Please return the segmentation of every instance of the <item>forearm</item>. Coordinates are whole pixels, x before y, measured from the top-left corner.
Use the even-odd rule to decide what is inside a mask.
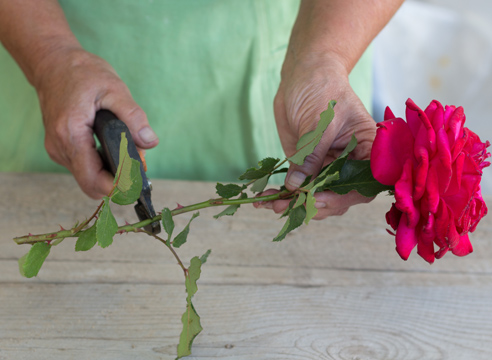
[[[50,55],[65,49],[81,48],[79,43],[71,31],[62,9],[56,0],[0,0],[0,40],[22,69],[29,82],[35,86],[39,78],[50,61]]]
[[[302,0],[296,22],[293,28],[286,60],[287,69],[291,64],[317,62],[321,59],[335,59],[340,62],[349,74],[369,44],[387,23],[402,4],[404,0]]]

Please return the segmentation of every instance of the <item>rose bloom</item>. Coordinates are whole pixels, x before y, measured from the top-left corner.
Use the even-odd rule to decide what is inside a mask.
[[[384,185],[394,185],[395,201],[386,216],[386,221],[396,232],[387,231],[395,236],[397,253],[406,261],[415,246],[419,255],[429,263],[440,258],[449,250],[457,256],[464,256],[473,251],[468,234],[474,231],[481,218],[487,214],[487,207],[481,195],[480,183],[483,168],[491,164],[484,160],[491,155],[485,151],[490,142],[482,143],[477,135],[464,126],[465,115],[462,107],[448,106],[444,107],[437,101],[433,100],[424,112],[409,98],[406,103],[406,121],[395,117],[388,107],[385,112],[384,121],[378,124],[378,128],[371,154],[371,169],[375,179]]]

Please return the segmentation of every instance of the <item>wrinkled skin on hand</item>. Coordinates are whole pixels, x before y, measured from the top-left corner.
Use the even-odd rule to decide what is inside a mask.
[[[324,64],[304,64],[288,70],[284,69],[280,86],[275,98],[274,107],[276,122],[281,142],[285,153],[288,157],[295,153],[297,142],[303,134],[315,129],[320,117],[320,113],[326,110],[329,100],[337,100],[334,119],[325,132],[321,141],[312,154],[308,156],[302,166],[291,164],[286,179],[286,187],[292,191],[298,188],[306,176],[311,175],[315,177],[323,167],[338,157],[343,151],[354,133],[358,141],[358,145],[350,156],[354,159],[369,159],[372,144],[376,131],[376,125],[351,87],[348,80],[348,75],[343,66]],[[344,214],[350,206],[360,203],[365,203],[371,200],[354,192],[344,195],[339,195],[330,191],[326,191],[315,194],[318,212],[314,219],[319,220],[331,216]],[[279,200],[269,203],[264,203],[256,206],[273,209],[277,213],[282,213],[288,206],[289,200]],[[266,190],[263,195],[271,194],[276,190]]]
[[[111,191],[113,179],[111,174],[104,170],[102,162],[96,151],[92,128],[96,111],[100,109],[109,109],[129,127],[137,147],[144,149],[151,148],[158,144],[158,139],[149,126],[145,113],[134,101],[129,90],[109,64],[102,59],[81,49],[58,49],[44,60],[42,75],[37,80],[34,85],[38,93],[45,129],[45,147],[51,159],[67,168],[74,176],[82,190],[92,198],[100,198]]]

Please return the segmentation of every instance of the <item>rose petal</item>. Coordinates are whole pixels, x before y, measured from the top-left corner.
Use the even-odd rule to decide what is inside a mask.
[[[449,120],[452,115],[456,109],[456,106],[450,105],[446,105],[444,111],[444,122],[445,130],[447,130]]]
[[[429,242],[420,241],[419,239],[417,249],[417,253],[426,261],[430,264],[432,264],[433,263],[435,259],[434,248],[433,242],[427,243]]]
[[[437,212],[435,216],[435,227],[434,225],[437,241],[436,241],[442,249],[443,246],[448,246],[448,240],[447,240],[449,229],[450,223],[455,220],[453,214],[450,214],[447,206],[444,200],[440,199]]]
[[[416,227],[418,222],[420,218],[420,214],[414,203],[412,196],[413,186],[412,161],[409,159],[405,164],[404,169],[402,175],[398,181],[395,185],[395,207],[402,212],[406,214],[409,222],[408,226],[412,227]]]
[[[425,113],[429,119],[432,125],[433,129],[437,132],[439,129],[444,128],[444,111],[443,107],[440,102],[436,101],[438,100],[433,100],[425,110]]]
[[[461,152],[461,155],[457,157],[452,166],[452,175],[450,183],[444,195],[445,197],[449,198],[453,196],[459,192],[461,187],[461,179],[462,177],[465,158],[465,154]]]
[[[474,198],[474,211],[473,220],[469,229],[469,232],[473,232],[482,218],[487,215],[488,209],[482,197],[481,192],[480,185]]]
[[[453,196],[446,199],[448,206],[453,212],[455,216],[455,222],[457,226],[457,230],[460,235],[464,235],[464,233],[468,232],[472,225],[476,220],[473,215],[473,212],[476,212],[476,204],[474,200],[478,189],[481,178],[480,176],[465,176],[461,185],[460,191]]]
[[[401,218],[402,212],[397,209],[394,203],[393,203],[391,208],[386,214],[386,218],[387,224],[391,226],[393,230],[397,230],[398,226],[399,223]]]
[[[417,162],[415,181],[414,189],[413,193],[414,201],[420,200],[424,193],[426,184],[429,167],[429,155],[427,151],[423,146],[418,149],[418,154],[416,154]]]
[[[442,258],[448,251],[450,249],[447,247],[441,247],[435,254],[435,258],[438,259]]]
[[[394,185],[400,177],[405,163],[409,158],[413,157],[413,137],[407,124],[402,118],[389,120],[379,123],[375,140],[374,141],[371,153],[371,168],[374,178],[381,183],[387,185]]]
[[[403,260],[407,260],[410,254],[413,249],[417,244],[417,237],[415,233],[415,228],[409,227],[407,225],[408,222],[406,218],[406,214],[402,214],[402,217],[397,230],[395,239],[396,245],[396,250],[400,256]]]
[[[439,174],[439,193],[444,194],[447,190],[451,181],[452,173],[451,152],[447,135],[445,131],[441,128],[437,133],[437,156],[441,163],[435,165]]]
[[[434,240],[435,236],[434,223],[434,216],[430,213],[427,219],[426,218],[425,224],[422,228],[422,230],[418,239],[418,243],[417,252],[422,258],[431,264],[435,261],[434,248]]]
[[[457,256],[465,256],[472,252],[473,252],[473,248],[469,240],[469,238],[468,234],[464,234],[466,235],[461,236],[456,246],[451,249],[453,254]]]
[[[447,236],[445,238],[446,242],[447,240],[448,246],[451,250],[452,249],[457,246],[460,241],[460,235],[457,230],[454,222],[452,218],[449,220],[451,220],[449,224]]]
[[[455,161],[458,156],[462,153],[464,148],[469,140],[469,132],[466,130],[462,132],[462,136],[459,137],[455,140],[453,140],[453,133],[449,131],[447,132],[449,141],[452,151],[452,161]]]
[[[436,214],[439,203],[440,198],[439,191],[439,177],[437,172],[437,168],[431,166],[429,169],[425,186],[426,186],[426,195],[422,202],[425,204],[425,211],[434,214]]]
[[[397,118],[395,116],[389,107],[386,107],[385,109],[384,116],[384,120],[389,120]]]
[[[411,130],[413,136],[416,137],[420,130],[420,129],[423,125],[419,116],[418,111],[420,108],[410,99],[409,98],[406,102],[406,118],[408,125]]]
[[[411,99],[408,99],[406,103],[407,105],[407,116],[411,113],[412,118],[416,118],[414,112],[416,112],[420,120],[421,126],[418,128],[417,135],[414,134],[415,140],[415,148],[425,147],[432,156],[436,150],[436,137],[435,132],[429,119],[424,111],[417,106],[415,104]],[[409,121],[409,126],[411,127],[409,119],[407,117],[407,121]],[[413,123],[416,120],[412,120]]]
[[[463,108],[460,106],[453,111],[447,122],[447,128],[449,129],[448,133],[451,132],[454,136],[454,140],[457,140],[461,135],[462,128],[464,124],[466,119],[465,117]]]

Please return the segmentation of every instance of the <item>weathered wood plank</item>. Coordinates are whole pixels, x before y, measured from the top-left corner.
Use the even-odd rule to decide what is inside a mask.
[[[205,331],[196,339],[193,359],[400,359],[489,359],[492,355],[492,305],[489,300],[492,295],[492,287],[444,286],[433,287],[413,286],[376,287],[378,286],[299,288],[287,286],[212,286],[202,285],[196,299],[196,306],[201,315]],[[0,333],[0,359],[31,358],[44,359],[172,359],[174,354],[183,302],[182,287],[173,285],[36,284],[28,285],[15,284],[2,287],[0,307],[2,322]]]
[[[401,286],[402,284],[410,286],[439,286],[444,283],[459,286],[477,286],[492,285],[492,273],[470,273],[457,270],[452,272],[408,271],[403,271],[342,268],[321,268],[313,267],[217,265],[208,262],[203,268],[200,283],[210,285],[285,285],[301,287],[344,286],[348,287],[359,286]],[[91,284],[124,284],[175,285],[183,283],[183,272],[176,264],[148,264],[140,262],[113,262],[79,261],[75,260],[67,261],[52,261],[44,265],[38,277],[31,279],[22,278],[18,272],[17,259],[5,261],[0,261],[2,272],[0,279],[0,286],[15,284]]]

